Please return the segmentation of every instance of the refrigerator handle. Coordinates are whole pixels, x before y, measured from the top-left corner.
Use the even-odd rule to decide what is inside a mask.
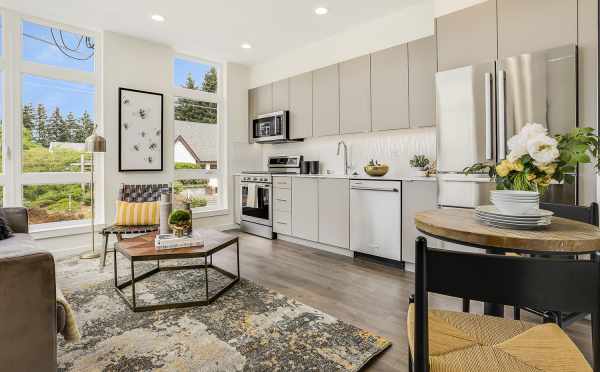
[[[506,94],[505,90],[506,74],[504,70],[500,70],[498,73],[498,137],[498,162],[506,158]]]
[[[485,73],[484,79],[485,87],[485,153],[485,160],[493,160],[493,147],[492,124],[492,114],[493,116],[492,107],[492,73]]]

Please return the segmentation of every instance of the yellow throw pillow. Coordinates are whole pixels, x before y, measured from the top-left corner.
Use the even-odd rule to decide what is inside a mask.
[[[117,201],[117,207],[116,224],[124,226],[153,225],[159,224],[160,208],[160,202],[133,202]]]

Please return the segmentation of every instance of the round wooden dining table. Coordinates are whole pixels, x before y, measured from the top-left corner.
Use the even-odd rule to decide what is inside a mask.
[[[444,241],[472,247],[484,249],[488,254],[504,254],[509,252],[550,256],[570,256],[586,254],[592,254],[593,260],[597,257],[594,253],[600,251],[600,227],[568,219],[553,216],[551,225],[537,230],[522,230],[497,228],[486,225],[479,221],[475,215],[475,211],[471,209],[445,208],[420,212],[415,215],[415,223],[418,230],[428,236]],[[485,304],[485,313],[489,315],[503,316],[504,306],[495,304]]]

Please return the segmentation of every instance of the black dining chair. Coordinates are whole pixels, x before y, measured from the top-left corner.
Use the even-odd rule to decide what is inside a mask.
[[[415,294],[411,296],[407,319],[407,327],[409,350],[409,369],[414,372],[463,371],[592,371],[591,367],[577,347],[557,324],[551,323],[537,324],[489,316],[450,311],[429,309],[428,292],[494,303],[557,309],[566,312],[592,313],[592,336],[594,372],[600,372],[600,264],[597,260],[546,259],[542,258],[467,253],[428,248],[424,236],[416,239]]]
[[[589,207],[554,203],[540,203],[540,208],[554,212],[555,216],[565,218],[598,226],[599,224],[599,208],[598,204],[594,202]],[[514,309],[514,319],[520,319],[520,309],[541,316],[545,322],[551,321],[557,323],[562,329],[576,321],[584,318],[588,314],[584,313],[564,313],[559,311],[547,310],[543,310],[529,307],[523,308],[516,306]],[[551,256],[539,256],[537,257],[552,258]],[[570,259],[577,259],[577,256],[571,256]]]

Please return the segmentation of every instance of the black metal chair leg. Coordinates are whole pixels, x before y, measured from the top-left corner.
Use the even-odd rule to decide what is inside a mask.
[[[514,320],[520,320],[520,307],[516,306],[514,306],[514,314],[513,316]]]
[[[470,311],[470,299],[464,298],[462,300],[462,312],[467,313],[471,312]]]

